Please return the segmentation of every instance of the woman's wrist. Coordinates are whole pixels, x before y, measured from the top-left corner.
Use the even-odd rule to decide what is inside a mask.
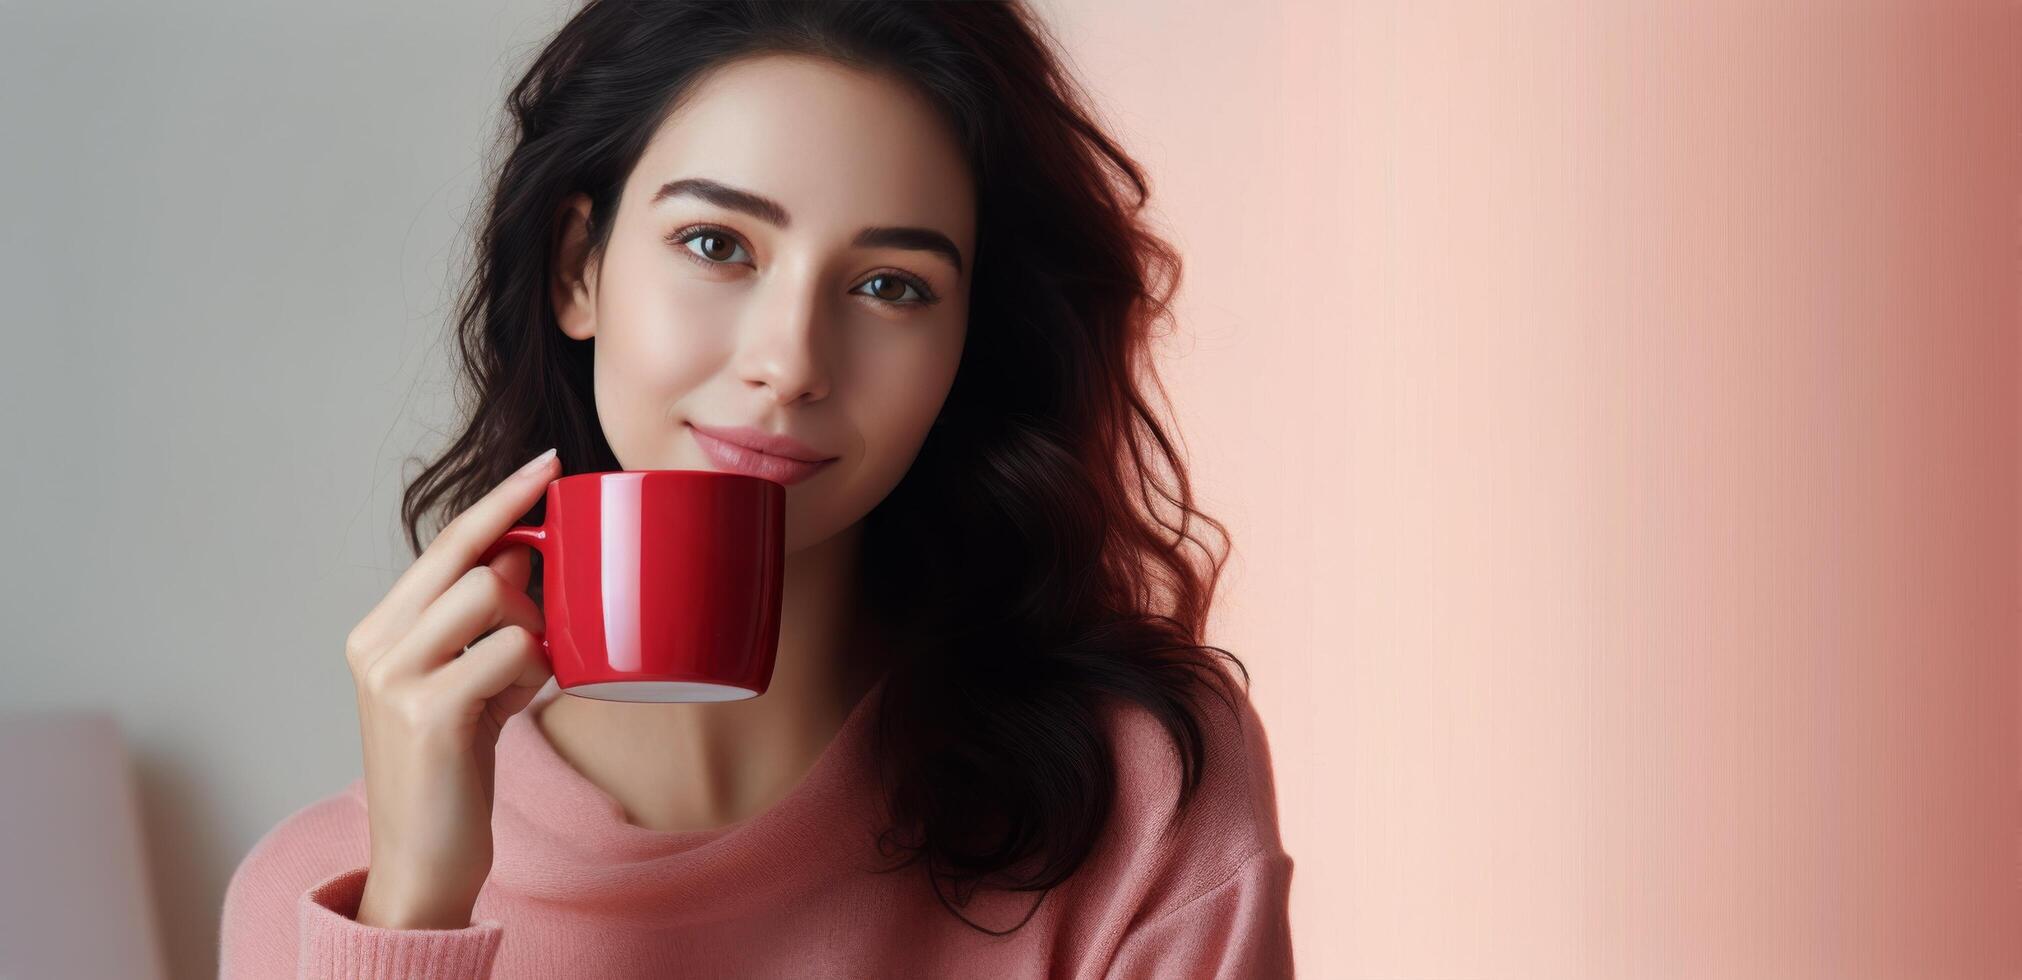
[[[475,897],[448,893],[438,888],[405,885],[393,876],[381,876],[368,869],[355,920],[362,925],[395,929],[462,929],[470,926]]]

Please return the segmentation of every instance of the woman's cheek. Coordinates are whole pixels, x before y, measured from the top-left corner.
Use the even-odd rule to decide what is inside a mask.
[[[730,357],[736,312],[728,290],[714,283],[678,282],[649,300],[629,301],[617,351],[617,365],[639,389],[661,395],[680,394],[699,384]]]
[[[675,409],[690,393],[700,388],[729,356],[728,344],[735,332],[723,324],[735,313],[724,308],[721,296],[687,283],[649,298],[629,298],[604,304],[595,341],[595,389],[599,415],[605,436],[622,465],[628,468],[661,468],[671,465],[669,453],[682,453],[681,421]]]
[[[873,346],[868,356],[858,362],[856,369],[864,377],[905,379],[899,384],[867,384],[859,387],[863,398],[858,414],[866,431],[865,438],[879,446],[882,484],[895,485],[909,467],[926,440],[929,429],[943,407],[959,362],[960,348],[941,343],[901,340]]]

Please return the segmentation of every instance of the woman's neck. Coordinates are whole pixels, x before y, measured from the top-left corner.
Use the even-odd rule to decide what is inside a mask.
[[[768,691],[756,698],[733,702],[660,704],[611,702],[564,695],[536,707],[533,720],[565,761],[618,802],[633,825],[665,832],[708,830],[740,822],[772,807],[793,790],[831,742],[859,698],[872,686],[886,660],[873,621],[859,614],[857,583],[861,523],[786,558],[777,661]]]

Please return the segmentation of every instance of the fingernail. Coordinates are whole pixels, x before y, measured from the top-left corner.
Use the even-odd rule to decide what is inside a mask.
[[[556,455],[556,448],[550,448],[523,465],[521,472],[525,473],[532,472],[541,468]]]

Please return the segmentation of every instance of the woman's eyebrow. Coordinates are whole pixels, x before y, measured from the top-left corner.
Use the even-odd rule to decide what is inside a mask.
[[[783,229],[790,225],[790,216],[784,207],[772,199],[707,178],[684,178],[664,183],[649,201],[649,207],[658,207],[663,201],[680,196],[691,196],[721,207],[751,215]],[[857,247],[880,247],[922,251],[938,255],[952,264],[958,275],[962,272],[963,262],[960,250],[947,235],[933,229],[913,226],[872,226],[861,229],[851,243]]]

